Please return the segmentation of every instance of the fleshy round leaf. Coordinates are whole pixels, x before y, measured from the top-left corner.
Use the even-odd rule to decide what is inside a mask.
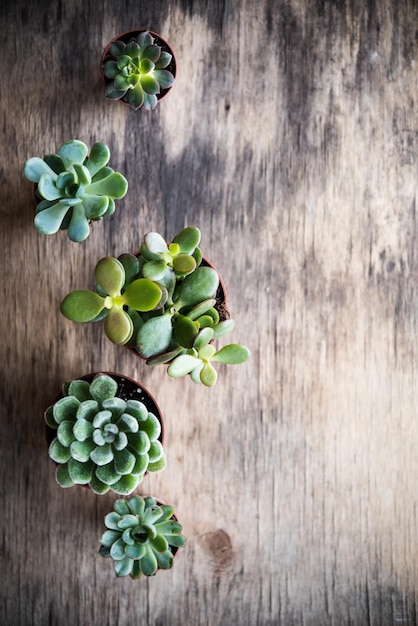
[[[125,556],[125,544],[121,538],[120,538],[113,543],[111,547],[110,553],[111,557],[115,560],[120,560],[124,558]]]
[[[165,469],[167,465],[167,463],[165,455],[163,454],[157,461],[149,462],[148,465],[147,470],[150,472],[156,473],[161,471]]]
[[[120,531],[114,530],[108,530],[103,533],[103,534],[100,540],[101,544],[107,547],[111,547],[111,545],[121,537],[121,535]],[[105,525],[109,528],[113,528],[113,526],[109,526],[106,520],[107,520],[108,516],[106,516],[105,519]],[[114,516],[114,513],[109,514]]]
[[[179,293],[179,300],[183,305],[196,305],[205,300],[213,298],[217,290],[219,283],[219,277],[216,271],[209,267],[204,266],[200,266],[191,274],[187,276],[182,282]]]
[[[161,458],[164,456],[163,447],[162,449],[162,445],[159,440],[151,442],[148,452],[150,464],[156,462]]]
[[[161,433],[161,426],[160,422],[154,414],[150,413],[149,412],[147,421],[141,423],[141,430],[147,434],[150,440],[150,441],[154,441],[158,439]]]
[[[73,163],[82,164],[86,158],[88,153],[88,148],[86,144],[78,140],[70,140],[62,144],[58,149],[57,153],[62,159],[67,167],[73,164]]]
[[[112,461],[114,457],[111,445],[109,444],[105,444],[100,446],[95,447],[90,454],[90,458],[96,465],[100,466],[104,466]]]
[[[171,569],[173,565],[173,555],[171,551],[167,550],[166,552],[162,553],[156,553],[156,557],[158,564],[159,568],[165,570]]]
[[[76,460],[72,458],[68,462],[68,471],[71,478],[75,484],[85,484],[89,483],[92,477],[93,473],[93,463],[90,461],[83,463]]]
[[[212,360],[213,361],[219,362],[227,364],[238,364],[242,363],[248,359],[250,355],[250,352],[248,348],[239,344],[230,344],[225,346],[213,355]]]
[[[57,438],[60,443],[64,446],[68,448],[75,439],[73,432],[73,428],[74,422],[73,420],[69,421],[63,420],[59,425],[57,431]]]
[[[142,278],[134,281],[127,287],[124,293],[124,299],[127,304],[138,311],[144,312],[153,310],[159,303],[161,299],[161,287],[156,283],[148,279]]]
[[[194,343],[199,331],[198,325],[188,317],[180,314],[178,314],[173,317],[172,323],[174,336],[179,345],[184,347],[188,349],[193,347]]]
[[[91,398],[89,391],[89,382],[82,380],[74,380],[69,383],[66,395],[70,395],[74,396],[81,402],[86,400],[90,400]]]
[[[216,383],[217,379],[217,372],[210,363],[205,363],[202,368],[200,372],[200,379],[203,384],[208,387],[212,386]]]
[[[141,430],[136,433],[129,433],[128,438],[129,445],[136,454],[142,455],[148,452],[150,445],[150,440],[146,432]]]
[[[56,437],[51,443],[48,451],[50,458],[56,462],[62,464],[67,462],[71,457],[70,448],[62,445]]]
[[[113,343],[120,345],[126,344],[132,336],[133,330],[133,323],[131,319],[121,306],[113,306],[106,318],[104,322],[104,329],[107,336]]]
[[[115,451],[114,457],[114,461],[115,469],[119,474],[124,475],[130,474],[135,465],[136,460],[134,455],[124,448],[123,450]]]
[[[109,485],[104,483],[103,482],[99,480],[95,474],[94,473],[89,483],[89,487],[93,490],[92,491],[98,495],[102,495],[108,492],[109,490]]]
[[[114,511],[118,513],[121,516],[125,515],[130,513],[130,510],[126,501],[122,499],[119,499],[115,501],[114,506]]]
[[[201,364],[201,360],[196,357],[189,355],[178,355],[170,364],[166,372],[171,376],[176,378],[181,377],[189,373]]]
[[[127,413],[123,413],[119,420],[118,419],[117,425],[120,431],[124,433],[134,433],[138,431],[139,427],[138,420],[131,415]]]
[[[89,236],[90,232],[89,222],[86,216],[84,205],[78,204],[74,206],[73,205],[70,222],[68,226],[68,236],[70,240],[74,242],[79,243],[83,241]]]
[[[136,340],[136,347],[140,355],[146,358],[165,352],[170,344],[172,336],[172,318],[170,314],[164,314],[164,315],[151,318],[145,322],[138,332]]]
[[[68,463],[57,466],[56,473],[56,481],[60,486],[65,488],[72,487],[74,483],[69,474],[68,469]]]
[[[97,263],[95,270],[95,279],[97,283],[105,293],[113,297],[119,294],[125,282],[125,271],[121,262],[114,257],[106,256]]]
[[[125,551],[127,556],[132,559],[140,559],[145,553],[146,549],[144,545],[138,544],[133,544],[135,545],[130,545],[126,546]]]
[[[145,235],[144,239],[144,243],[148,251],[152,254],[159,255],[168,251],[167,243],[164,239],[159,233],[155,232],[150,232]]]
[[[74,397],[68,396],[60,399],[54,404],[53,409],[53,415],[56,423],[59,424],[66,420],[70,420],[74,422],[76,418],[77,411],[81,403]]]
[[[96,476],[104,483],[111,486],[121,478],[120,474],[115,470],[113,460],[105,465],[97,467],[95,471]]]
[[[53,169],[42,159],[38,157],[32,157],[26,161],[23,168],[25,177],[31,182],[38,183],[41,176],[45,174],[50,176],[52,179],[56,179],[57,175]]]
[[[136,476],[130,475],[124,475],[116,482],[112,486],[112,490],[116,493],[123,495],[128,495],[132,493],[136,488],[138,486],[139,480]]]
[[[73,433],[78,442],[83,442],[91,436],[94,430],[92,425],[90,421],[83,419],[78,419],[73,426]]]
[[[84,194],[82,197],[82,203],[83,209],[85,213],[86,218],[90,220],[98,220],[102,218],[107,212],[108,207],[109,203],[109,197],[105,195]]]
[[[91,451],[94,449],[95,445],[93,441],[89,440],[85,441],[75,441],[71,444],[70,448],[71,456],[75,459],[83,463],[89,461]]]
[[[192,254],[198,246],[200,242],[201,238],[201,234],[199,229],[195,227],[186,227],[175,236],[173,242],[179,244],[181,252],[188,255]]]
[[[114,379],[107,375],[103,374],[96,376],[90,385],[90,392],[92,396],[96,401],[100,403],[108,399],[112,398],[116,395],[118,387],[117,383]]]
[[[136,516],[131,514],[128,514],[119,519],[118,524],[118,528],[124,530],[128,528],[132,528],[138,525],[138,520]]]
[[[102,196],[109,196],[114,199],[121,199],[126,195],[128,187],[127,181],[121,173],[117,172],[113,172],[104,178],[94,181],[90,184],[85,186],[85,193]]]
[[[126,404],[126,412],[140,422],[146,420],[148,417],[148,411],[145,405],[141,402],[137,400],[128,400]]]
[[[142,516],[145,509],[145,503],[143,499],[139,496],[133,496],[133,497],[129,499],[127,504],[129,509],[131,513],[135,515]]]
[[[149,547],[141,560],[141,566],[143,573],[147,576],[151,576],[155,574],[158,568],[158,563],[156,558],[154,554]]]
[[[143,476],[149,468],[149,457],[147,453],[142,454],[136,454],[136,461],[134,466],[132,470],[131,469],[131,474],[137,477],[139,482],[142,481]]]
[[[54,234],[59,230],[66,215],[70,208],[68,205],[58,202],[35,215],[34,222],[35,228],[42,234],[51,235],[49,234]]]
[[[120,521],[121,517],[119,514],[114,511],[111,512],[105,516],[104,521],[106,527],[110,529],[117,530],[119,530],[118,523]],[[120,537],[120,532],[118,532],[118,536],[117,536],[113,539],[115,540]],[[111,544],[104,543],[104,545],[109,545]]]
[[[168,550],[168,543],[166,539],[163,535],[157,535],[156,537],[149,540],[151,545],[156,552],[161,553],[162,553]]]
[[[90,154],[85,164],[90,173],[91,177],[92,177],[101,169],[107,164],[110,158],[110,151],[107,145],[101,142],[97,142],[91,147]],[[114,76],[109,77],[113,78]]]
[[[126,576],[131,574],[135,561],[127,556],[121,560],[115,561],[114,566],[115,573],[119,577]]]
[[[78,322],[88,322],[93,320],[104,309],[104,299],[96,293],[88,290],[80,290],[69,293],[63,300],[60,307],[61,313],[70,320]]]
[[[168,89],[174,84],[175,80],[173,74],[167,70],[161,69],[156,69],[153,74],[155,79],[160,85],[161,89]]]
[[[81,403],[77,410],[76,416],[78,420],[85,420],[91,423],[93,420],[96,414],[99,409],[99,405],[96,400],[90,399],[92,400],[86,400]],[[89,394],[91,398],[91,396],[89,390]]]

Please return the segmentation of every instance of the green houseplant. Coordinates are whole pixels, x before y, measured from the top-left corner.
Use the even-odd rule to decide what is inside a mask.
[[[26,161],[23,168],[25,177],[36,185],[36,195],[38,199],[34,221],[36,229],[43,234],[53,234],[60,230],[66,230],[70,241],[80,242],[86,239],[90,233],[89,223],[113,214],[115,210],[115,199],[122,199],[127,192],[128,184],[123,175],[115,171],[107,165],[110,158],[110,151],[106,144],[98,142],[93,145],[89,154],[87,145],[80,140],[72,139],[62,144],[58,149],[56,154],[47,154],[43,158],[32,157]]]
[[[174,515],[173,507],[159,502],[153,497],[146,497],[134,496],[127,500],[120,499],[115,502],[113,511],[105,516],[105,525],[107,529],[101,537],[101,546],[99,552],[103,557],[109,557],[113,559],[116,576],[129,576],[135,580],[142,575],[149,576],[155,575],[158,569],[170,569],[173,565],[173,557],[177,549],[185,545],[186,539],[182,533],[182,527]]]
[[[179,377],[189,374],[194,382],[213,387],[218,377],[213,363],[237,364],[245,361],[250,355],[248,348],[239,344],[230,344],[217,351],[212,342],[232,331],[235,322],[225,314],[223,298],[219,296],[220,280],[218,272],[205,261],[199,248],[201,233],[196,227],[186,227],[175,236],[171,245],[158,233],[148,233],[137,255],[123,254],[117,259],[108,256],[100,260],[95,269],[96,291],[82,290],[69,293],[61,302],[61,311],[68,319],[79,322],[97,321],[104,318],[104,330],[109,339],[117,344],[126,345],[146,360],[148,365],[169,364],[168,375]]]
[[[50,441],[49,456],[57,463],[56,480],[63,487],[70,487],[75,484],[88,485],[96,494],[103,494],[110,490],[123,495],[131,494],[141,482],[146,472],[156,472],[165,468],[166,462],[162,444],[163,440],[162,415],[154,400],[147,390],[130,378],[116,374],[98,373],[65,383],[60,398],[46,410],[45,417]]]
[[[170,47],[160,35],[147,31],[141,31],[135,30],[119,35],[108,44],[103,52],[101,64],[103,74],[106,84],[105,97],[115,100],[121,100],[134,109],[144,108],[150,110],[155,108],[160,100],[166,95],[175,82],[176,64],[174,56]]]

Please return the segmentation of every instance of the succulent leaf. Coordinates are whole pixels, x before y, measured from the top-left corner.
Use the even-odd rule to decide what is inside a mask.
[[[27,160],[24,165],[24,174],[27,179],[32,182],[37,183],[42,175],[46,175],[55,180],[57,176],[56,172],[42,159],[38,157],[32,157]]]
[[[87,322],[92,320],[104,309],[104,298],[94,292],[86,290],[80,290],[69,293],[62,301],[60,309],[62,314],[70,320],[80,322]]]
[[[167,314],[162,316],[153,317],[146,321],[140,329],[137,335],[136,342],[137,350],[144,358],[148,358],[153,355],[164,352],[169,347],[172,336],[172,328],[171,315]]]
[[[45,234],[47,235],[54,234],[59,230],[63,220],[70,208],[68,205],[58,202],[36,214],[34,220],[35,227],[41,234]]]
[[[216,292],[219,284],[219,277],[216,271],[209,267],[201,266],[202,267],[197,267],[193,273],[187,276],[181,284],[179,291],[179,301],[183,307],[189,305],[193,306],[198,304],[205,300],[212,298]]]
[[[250,357],[250,352],[248,348],[239,344],[230,344],[225,346],[213,355],[212,361],[215,361],[227,364],[239,364],[244,362]]]
[[[73,206],[72,211],[70,222],[67,230],[69,239],[74,242],[78,243],[84,241],[88,237],[90,233],[90,229],[88,220],[86,216],[84,205],[78,204]]]
[[[106,318],[104,322],[104,329],[107,336],[113,343],[122,345],[128,342],[132,335],[133,331],[133,324],[131,319],[128,314],[124,311],[122,307],[117,306],[113,306]]]
[[[79,140],[70,140],[63,143],[58,149],[57,153],[63,161],[66,168],[75,164],[82,164],[86,158],[88,153],[88,149],[87,145],[83,142]]]
[[[100,260],[97,264],[95,270],[95,278],[97,283],[103,290],[107,294],[113,297],[120,294],[122,288],[125,282],[125,271],[121,262],[117,259],[113,257],[107,256]]]

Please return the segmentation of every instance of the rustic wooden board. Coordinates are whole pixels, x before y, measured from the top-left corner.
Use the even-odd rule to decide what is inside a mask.
[[[417,237],[416,196],[418,133],[418,4],[412,1],[238,0],[231,2],[74,0],[26,2],[15,0],[0,4],[3,69],[0,80],[1,133],[0,178],[2,191],[0,241],[3,294],[0,321],[2,347],[0,480],[3,512],[0,623],[20,625],[253,625],[317,626],[417,624],[417,463]],[[113,370],[138,378],[156,395],[166,416],[168,470],[145,480],[141,489],[173,503],[189,540],[172,569],[148,580],[115,579],[111,564],[96,554],[105,514],[112,506],[113,496],[97,497],[83,488],[59,489],[46,451],[42,414],[65,380],[102,369]],[[59,314],[59,302],[70,289],[93,287],[93,267],[102,256],[136,250],[145,232],[156,229],[170,238],[186,223],[202,229],[204,251],[215,263],[226,281],[237,328],[233,339],[250,345],[253,357],[246,365],[222,370],[218,385],[210,391],[151,369],[105,339],[99,325],[74,325]],[[72,244],[64,236],[44,237],[33,229],[32,189],[21,173],[25,158],[53,151],[69,137],[110,144],[113,168],[125,172],[131,188],[112,219],[97,224],[86,244]],[[101,51],[112,36],[139,25],[161,33],[172,43],[180,67],[176,87],[155,112],[135,112],[105,99],[98,69]]]

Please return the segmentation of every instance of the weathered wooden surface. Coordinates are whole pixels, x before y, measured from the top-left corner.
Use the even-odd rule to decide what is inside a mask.
[[[418,136],[418,5],[413,1],[239,0],[231,2],[75,0],[26,2],[15,0],[1,3],[2,48],[0,181],[2,191],[0,241],[3,292],[0,322],[2,348],[0,485],[3,505],[0,622],[9,626],[73,625],[316,626],[416,624],[418,464],[417,373],[417,240],[416,195]],[[115,497],[97,497],[83,488],[59,489],[45,446],[42,414],[64,380],[101,369],[114,370],[138,378],[156,395],[166,416],[168,471],[145,479],[142,490],[174,503],[189,541],[171,570],[148,580],[115,579],[111,564],[96,554],[104,517]],[[152,370],[104,338],[100,326],[71,324],[59,314],[59,301],[71,289],[93,286],[93,268],[101,256],[136,250],[145,231],[157,229],[169,238],[187,223],[201,227],[204,252],[216,263],[226,282],[237,327],[233,338],[249,345],[254,356],[246,365],[225,370],[212,391],[166,377],[162,369]],[[131,188],[112,219],[98,223],[86,244],[72,244],[64,236],[44,237],[33,229],[32,189],[21,173],[25,158],[53,151],[67,138],[108,142],[112,166],[126,174]],[[180,74],[174,90],[155,112],[135,112],[104,99],[98,68],[101,50],[112,36],[140,25],[164,34],[176,51]]]

